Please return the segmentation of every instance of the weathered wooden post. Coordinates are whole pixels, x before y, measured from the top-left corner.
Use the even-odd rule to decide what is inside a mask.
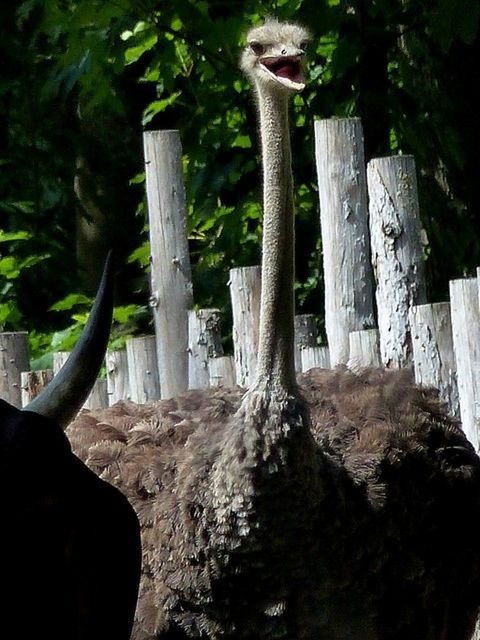
[[[315,347],[318,335],[318,331],[316,317],[312,314],[301,314],[295,316],[294,320],[295,342],[295,369],[298,373],[302,371],[302,364],[301,351],[307,347]]]
[[[223,355],[223,348],[221,342],[221,328],[220,311],[216,309],[189,310],[188,315],[189,339],[189,389],[196,389],[208,388],[210,385],[210,380],[209,363],[211,358],[215,358]]]
[[[65,351],[60,351],[53,354],[53,371],[55,376],[63,366],[67,360],[71,352]]]
[[[378,329],[371,329],[367,330],[351,332],[349,336],[350,354],[348,364],[348,368],[352,370],[359,370],[365,367],[376,367],[380,366],[380,352],[379,333]]]
[[[186,207],[182,165],[182,149],[178,131],[150,131],[144,133],[144,148],[151,251],[151,303],[154,317],[161,392],[163,398],[174,397],[188,388],[188,325],[187,312],[192,306],[192,284],[186,225]]]
[[[102,378],[98,378],[95,382],[89,395],[82,408],[91,410],[95,410],[102,409],[108,407],[107,380]]]
[[[117,350],[113,351],[107,351],[106,358],[107,387],[108,403],[112,405],[121,400],[125,400],[130,399],[128,368],[128,362],[126,350]]]
[[[349,335],[351,331],[366,329],[374,327],[373,300],[373,282],[368,235],[367,197],[362,125],[358,118],[320,120],[315,122],[316,158],[319,191],[323,262],[325,286],[325,322],[332,367],[338,364],[346,364],[349,356]]]
[[[460,405],[460,412],[463,428],[468,438],[478,451],[480,442],[479,428],[480,422],[480,316],[477,278],[450,280],[450,295],[453,341],[457,371],[457,375]]]
[[[367,169],[367,182],[368,180],[372,262],[377,285],[376,294],[382,363],[386,366],[396,368],[412,366],[412,351],[408,313],[411,306],[426,303],[423,255],[421,241],[421,227],[419,213],[415,164],[413,156],[395,156],[374,159],[369,162]]]
[[[90,393],[82,407],[84,409],[88,409],[93,410],[108,407],[108,401],[106,381],[100,378],[99,377],[94,384]],[[70,352],[66,351],[61,351],[53,353],[53,373],[55,377],[58,373],[65,363],[70,355]]]
[[[160,386],[158,372],[156,345],[155,336],[143,336],[127,339],[126,345],[131,398],[134,402],[142,404],[152,400],[160,399]]]
[[[53,378],[53,369],[44,369],[46,370],[27,371],[21,372],[21,395],[22,407],[24,407],[30,403],[48,384]]]
[[[324,346],[317,346],[313,347],[305,347],[301,352],[302,372],[305,372],[313,368],[319,368],[328,369],[331,367],[330,360],[329,348]]]
[[[257,358],[259,331],[260,301],[261,291],[261,266],[230,269],[230,292],[232,305],[233,323],[233,338],[236,378],[237,384],[243,387],[249,386],[254,380]]]
[[[210,386],[215,387],[219,386],[226,387],[231,387],[235,386],[235,362],[233,356],[221,356],[209,359]]]
[[[456,367],[453,343],[450,304],[446,302],[413,306],[410,310],[410,315],[409,319],[413,350],[413,360],[416,382],[421,385],[438,388],[440,397],[448,406],[453,416],[460,417],[460,411]]]
[[[21,407],[21,372],[29,369],[28,333],[24,332],[4,332],[0,334],[0,398],[19,408]]]

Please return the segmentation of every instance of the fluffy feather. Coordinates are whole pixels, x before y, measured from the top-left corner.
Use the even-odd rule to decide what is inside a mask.
[[[278,522],[278,529],[265,532],[258,523],[258,555],[253,544],[245,548],[239,539],[225,542],[225,533],[207,515],[213,499],[212,469],[224,452],[221,447],[224,432],[239,428],[234,416],[243,395],[241,388],[188,392],[178,398],[140,406],[127,402],[95,413],[82,412],[67,431],[74,449],[97,474],[113,483],[127,496],[137,512],[142,528],[143,574],[133,640],[160,638],[223,638],[396,639],[405,638],[463,640],[470,637],[479,604],[479,568],[480,461],[458,425],[446,412],[433,391],[413,386],[408,372],[367,370],[357,375],[344,370],[329,371],[313,370],[301,377],[301,389],[311,410],[311,429],[317,458],[310,496],[297,496],[301,507],[286,498],[281,511],[266,518]],[[278,495],[259,496],[265,510],[282,500],[282,483],[279,477]],[[242,458],[234,437],[229,439],[230,456]],[[229,466],[221,470],[228,483]],[[304,469],[312,469],[312,461],[305,461]]]

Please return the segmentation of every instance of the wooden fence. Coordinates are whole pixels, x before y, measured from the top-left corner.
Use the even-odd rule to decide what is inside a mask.
[[[480,268],[477,277],[450,281],[450,302],[427,304],[415,166],[412,156],[377,158],[365,163],[361,122],[357,119],[333,119],[314,122],[325,286],[325,322],[328,345],[320,345],[314,316],[296,316],[296,370],[344,365],[354,370],[363,366],[413,367],[418,384],[437,387],[453,414],[461,417],[467,435],[478,449],[480,416]],[[222,353],[220,313],[215,309],[194,309],[185,215],[186,211],[182,170],[180,137],[177,131],[145,132],[144,138],[147,197],[149,209],[152,264],[150,302],[155,320],[155,335],[129,339],[126,351],[106,354],[107,379],[98,381],[85,407],[103,407],[125,398],[140,402],[173,396],[189,388],[239,384],[246,387],[254,379],[257,347],[261,274],[259,266],[231,269],[229,282],[233,315],[233,356]],[[27,334],[4,333],[0,335],[0,396],[19,406],[29,401],[51,379],[52,371],[28,372]],[[55,368],[60,367],[64,354],[57,354]]]

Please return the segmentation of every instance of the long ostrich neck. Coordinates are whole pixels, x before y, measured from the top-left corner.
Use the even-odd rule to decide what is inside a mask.
[[[294,295],[293,291],[294,275],[294,212],[288,113],[288,95],[282,91],[269,90],[257,85],[262,147],[264,190],[263,245],[259,347],[257,367],[256,386],[266,385],[293,391],[295,384],[294,353]]]

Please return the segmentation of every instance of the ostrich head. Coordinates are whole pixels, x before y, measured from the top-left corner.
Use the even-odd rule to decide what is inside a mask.
[[[264,25],[251,29],[247,35],[247,44],[241,57],[241,66],[244,72],[256,83],[271,88],[296,92],[303,90],[305,86],[304,69],[305,50],[311,36],[306,29],[296,24],[278,22],[276,19],[267,19]]]

